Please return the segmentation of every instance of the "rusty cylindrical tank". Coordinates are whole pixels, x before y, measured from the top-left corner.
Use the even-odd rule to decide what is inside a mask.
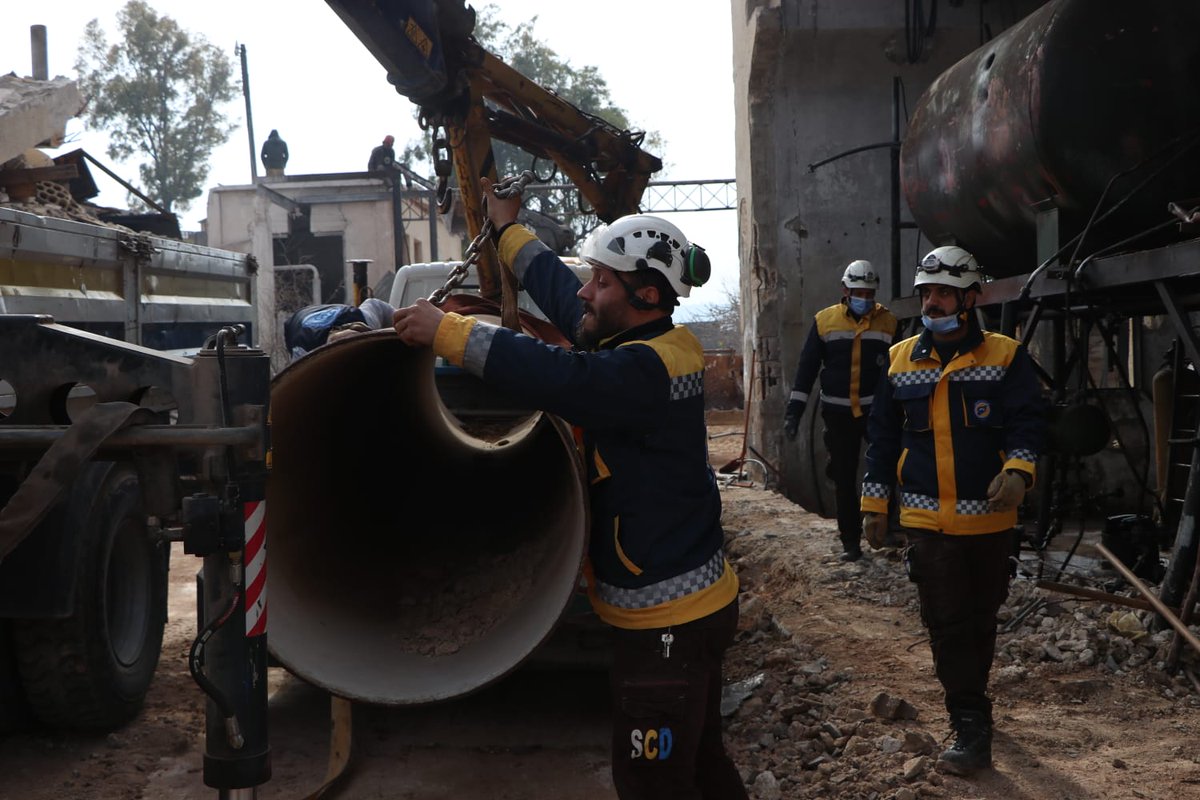
[[[1036,266],[1035,203],[1051,198],[1060,211],[1060,238],[1063,243],[1083,228],[1111,177],[1147,159],[1178,137],[1200,136],[1200,3],[1178,0],[1054,0],[949,68],[924,92],[915,109],[901,151],[901,183],[914,218],[925,235],[937,245],[953,241],[972,251],[989,274],[996,277],[1024,273]],[[1168,218],[1167,203],[1197,196],[1200,179],[1200,148],[1194,146],[1162,175],[1087,236],[1084,254],[1101,244],[1114,242]],[[1106,209],[1149,173],[1140,172],[1117,180],[1102,206]]]
[[[464,372],[453,395],[436,380],[431,351],[406,347],[389,328],[332,342],[293,362],[274,378],[271,395],[272,469],[268,483],[269,643],[273,656],[294,675],[340,696],[377,705],[416,705],[449,699],[477,690],[515,669],[547,640],[576,596],[588,525],[586,481],[569,427],[553,416],[517,410]],[[461,420],[447,411],[447,401],[460,407]]]

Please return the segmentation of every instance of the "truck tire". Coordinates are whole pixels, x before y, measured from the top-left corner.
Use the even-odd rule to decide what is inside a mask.
[[[18,671],[14,645],[12,639],[12,625],[9,619],[0,619],[0,736],[26,730],[32,723],[32,717]]]
[[[168,546],[152,540],[147,531],[137,476],[129,466],[98,462],[84,469],[102,471],[96,475],[81,475],[74,485],[76,495],[68,498],[64,523],[78,538],[75,565],[73,609],[69,618],[14,620],[13,633],[21,678],[30,707],[40,722],[56,729],[111,730],[131,720],[140,711],[158,663],[167,608]]]

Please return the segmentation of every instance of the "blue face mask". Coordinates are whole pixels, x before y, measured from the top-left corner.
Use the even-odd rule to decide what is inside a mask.
[[[922,314],[922,323],[925,328],[936,334],[943,334],[952,332],[958,329],[960,325],[959,315],[955,315],[933,318]]]
[[[848,306],[851,312],[857,316],[862,316],[869,312],[875,304],[873,300],[854,296],[848,296]]]

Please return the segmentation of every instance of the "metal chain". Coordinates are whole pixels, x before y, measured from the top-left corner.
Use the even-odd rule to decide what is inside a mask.
[[[468,246],[462,262],[452,269],[444,285],[430,294],[427,300],[435,305],[441,305],[454,289],[458,288],[466,278],[470,267],[477,264],[482,252],[482,248],[494,231],[494,226],[490,218],[486,218],[479,233]],[[518,175],[506,177],[494,184],[494,195],[505,200],[513,195],[522,193],[527,186],[537,178],[532,170],[525,170]]]

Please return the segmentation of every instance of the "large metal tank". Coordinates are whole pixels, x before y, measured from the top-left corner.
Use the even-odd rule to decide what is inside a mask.
[[[926,236],[938,244],[954,241],[974,252],[988,273],[997,277],[1027,272],[1036,265],[1035,204],[1051,198],[1059,210],[1061,242],[1082,230],[1112,178],[1146,162],[1146,167],[1122,176],[1109,187],[1101,211],[1112,206],[1158,167],[1174,157],[1169,166],[1088,235],[1083,254],[1169,218],[1166,204],[1200,195],[1200,4],[1191,0],[1053,0],[943,73],[918,100],[901,151],[902,186],[914,218]]]

